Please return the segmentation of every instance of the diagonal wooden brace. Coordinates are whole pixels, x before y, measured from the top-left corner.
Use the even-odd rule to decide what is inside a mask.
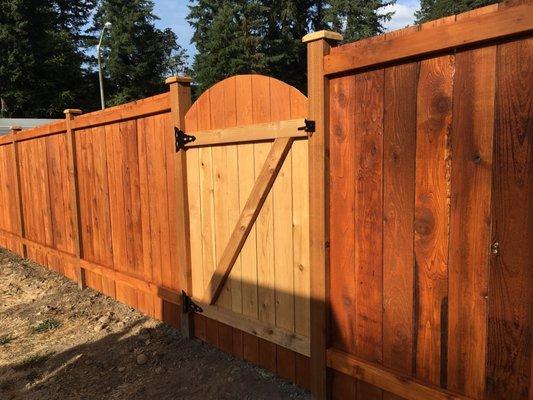
[[[204,292],[203,302],[211,305],[215,304],[226,281],[253,226],[284,162],[294,140],[294,137],[284,137],[275,140],[247,201],[225,249],[215,271],[208,284]]]

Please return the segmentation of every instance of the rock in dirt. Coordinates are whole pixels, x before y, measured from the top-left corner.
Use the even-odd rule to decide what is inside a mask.
[[[117,371],[121,373],[125,371],[126,368],[122,366],[120,368],[119,366],[117,370],[119,370]]]
[[[142,365],[146,363],[148,361],[148,357],[144,354],[139,354],[136,359],[136,361],[138,365]]]

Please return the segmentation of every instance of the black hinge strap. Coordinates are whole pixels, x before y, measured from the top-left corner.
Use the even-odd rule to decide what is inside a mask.
[[[299,131],[304,131],[310,133],[315,132],[316,130],[316,122],[313,120],[311,120],[305,119],[305,126],[301,127],[298,128]]]
[[[188,296],[186,292],[182,290],[182,301],[183,313],[186,314],[193,312],[196,313],[202,313],[203,309],[199,306]]]
[[[181,151],[179,150],[185,149],[185,145],[196,140],[196,137],[191,135],[186,134],[186,133],[179,129],[179,128],[175,127],[175,140],[176,152]]]

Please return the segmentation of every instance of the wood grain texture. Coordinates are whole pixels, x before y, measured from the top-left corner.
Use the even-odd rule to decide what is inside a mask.
[[[366,46],[364,53],[357,51],[341,51],[337,54],[326,56],[324,61],[326,74],[335,74],[407,59],[463,47],[501,38],[505,38],[527,33],[533,31],[533,4],[526,2],[525,4],[513,7],[503,8],[497,13],[482,14],[466,19],[455,21],[455,16],[451,16],[453,23],[442,23],[446,18],[440,19],[438,23],[431,22],[431,29],[425,29],[387,40],[374,40],[371,46]]]
[[[533,117],[533,93],[531,83],[533,79],[533,39],[529,38],[500,45],[498,49],[498,69],[496,79],[495,117],[492,206],[492,245],[499,244],[491,256],[491,269],[489,281],[487,381],[486,396],[490,399],[504,398],[509,399],[522,399],[531,398],[533,391],[531,384],[531,342],[533,279],[532,259],[533,225],[531,207],[533,200]]]
[[[409,63],[385,69],[384,109],[383,204],[383,365],[411,375],[413,366],[414,339],[413,328],[414,260],[412,223],[414,219],[415,156],[416,150],[416,106],[418,71],[418,63]]]
[[[416,183],[415,194],[415,219],[414,224],[415,238],[414,245],[416,269],[417,304],[416,327],[416,377],[435,385],[446,386],[446,356],[447,320],[449,220],[450,164],[449,134],[452,116],[452,96],[454,61],[452,56],[444,56],[421,61],[418,88],[417,113]]]
[[[338,350],[329,349],[327,361],[328,366],[344,374],[352,377],[358,379],[357,396],[361,396],[360,389],[360,382],[367,382],[363,399],[369,399],[380,398],[379,394],[369,393],[369,389],[376,390],[377,387],[408,400],[473,400],[470,398],[447,391],[436,386],[423,383],[412,378],[392,371],[379,365],[371,363],[360,358]]]
[[[485,383],[485,357],[487,350],[486,338],[487,300],[489,267],[491,179],[496,59],[496,46],[457,53],[453,103],[453,122],[451,134],[452,153],[451,176],[451,207],[449,255],[449,302],[448,367],[448,389],[474,398],[483,398]]]
[[[355,85],[355,125],[354,129],[355,139],[355,195],[354,199],[355,221],[355,239],[354,254],[356,285],[355,292],[357,300],[355,305],[356,317],[356,354],[371,361],[381,362],[382,357],[382,198],[383,160],[383,104],[384,70],[377,70],[357,75]]]
[[[355,354],[356,330],[357,317],[356,312],[356,284],[354,259],[355,249],[355,211],[354,207],[355,197],[354,181],[356,173],[355,164],[354,103],[355,77],[348,77],[332,79],[330,83],[331,102],[330,119],[330,152],[329,189],[330,207],[329,211],[330,235],[330,275],[329,284],[330,288],[331,326],[331,342],[334,347]]]

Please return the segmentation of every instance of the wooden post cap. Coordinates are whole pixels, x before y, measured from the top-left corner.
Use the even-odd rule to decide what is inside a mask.
[[[82,110],[78,109],[66,109],[63,111],[65,115],[70,114],[76,114],[74,115],[82,114]]]
[[[302,42],[304,43],[308,43],[314,41],[324,39],[326,40],[341,41],[343,40],[343,36],[340,33],[332,31],[324,30],[320,30],[322,31],[312,32],[306,35],[302,38]]]
[[[190,77],[186,76],[170,76],[172,77],[168,77],[165,81],[166,84],[179,83],[190,83],[194,80]]]
[[[22,127],[17,125],[13,125],[15,126],[10,126],[10,130],[13,131],[18,131],[22,130]]]

